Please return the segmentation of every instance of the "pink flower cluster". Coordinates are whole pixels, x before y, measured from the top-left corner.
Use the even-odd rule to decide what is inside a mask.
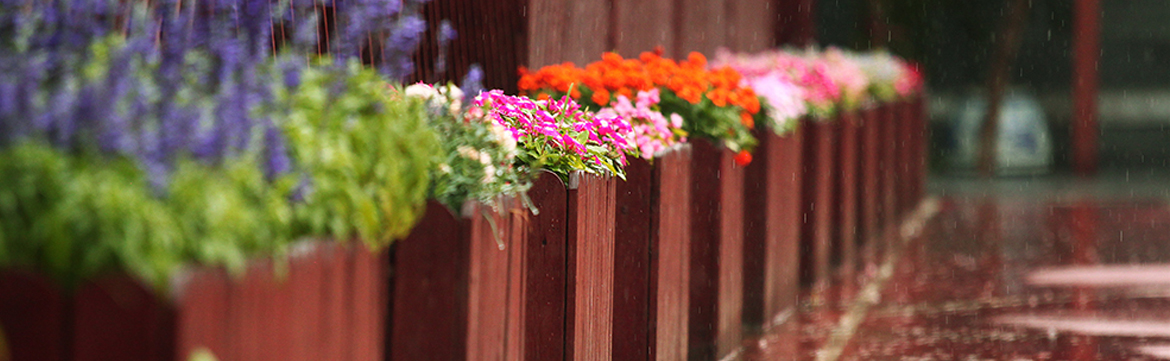
[[[623,165],[627,164],[624,153],[632,148],[626,138],[634,131],[624,118],[614,115],[593,115],[567,96],[560,99],[536,100],[527,97],[505,95],[502,90],[491,90],[480,94],[474,101],[470,116],[474,118],[485,117],[505,127],[525,150],[536,153],[537,157],[546,154],[549,146],[565,155],[575,155],[602,166],[609,157],[615,158]]]
[[[871,80],[854,59],[838,48],[830,48],[819,54],[811,52],[809,54],[816,59],[825,63],[829,71],[828,75],[841,89],[841,97],[840,102],[845,109],[853,109],[860,105],[865,98]]]
[[[898,64],[902,69],[900,76],[894,81],[894,88],[898,95],[902,97],[906,97],[920,90],[923,85],[923,79],[919,70],[916,66],[911,64],[906,61],[899,58],[895,58]]]
[[[653,158],[655,154],[668,148],[679,142],[686,142],[681,129],[683,121],[681,116],[672,113],[669,120],[656,108],[660,100],[658,88],[653,88],[648,91],[639,91],[636,97],[636,102],[632,103],[625,95],[618,95],[615,102],[611,103],[611,107],[603,108],[596,114],[600,117],[620,118],[628,120],[632,126],[632,139],[637,149],[632,149],[631,154],[638,153],[643,158],[648,160]]]
[[[828,116],[841,96],[840,86],[831,79],[829,65],[791,52],[774,50],[751,55],[741,54],[735,55],[722,49],[713,63],[717,66],[727,65],[743,74],[745,80],[760,96],[764,97],[770,107],[769,114],[778,129],[782,129],[788,121],[810,113],[816,116]]]

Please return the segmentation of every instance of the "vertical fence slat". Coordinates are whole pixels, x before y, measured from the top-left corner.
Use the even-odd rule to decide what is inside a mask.
[[[801,210],[802,134],[799,128],[793,133],[779,136],[769,130],[760,130],[755,133],[760,141],[755,158],[745,171],[744,196],[745,207],[744,216],[744,322],[750,331],[763,332],[783,321],[783,315],[795,306],[799,285],[799,250],[802,215]]]
[[[655,188],[653,196],[654,208],[652,217],[656,223],[652,225],[651,276],[651,338],[654,343],[650,358],[656,360],[679,360],[687,357],[688,345],[689,294],[691,231],[690,225],[692,148],[688,143],[656,160],[654,171]]]
[[[290,360],[308,361],[322,359],[323,355],[318,342],[318,333],[323,330],[322,315],[324,314],[322,289],[324,281],[323,276],[323,267],[319,259],[323,247],[318,244],[305,245],[302,252],[295,251],[289,263],[290,309],[290,341],[289,352]]]
[[[727,354],[739,347],[742,334],[743,238],[743,168],[735,164],[731,150],[719,148],[706,141],[695,141],[693,145],[692,182],[692,234],[689,325],[690,359],[713,359]]]
[[[527,8],[527,43],[529,44],[527,58],[527,66],[534,68],[554,64],[558,64],[565,61],[562,44],[566,41],[566,27],[567,3],[563,1],[549,0],[529,0]]]
[[[229,340],[231,336],[227,319],[230,289],[230,281],[225,271],[221,269],[199,269],[191,272],[181,284],[181,289],[176,292],[176,343],[177,351],[174,360],[187,360],[191,353],[201,349],[211,353],[222,360],[237,359],[230,352]]]
[[[528,192],[529,196],[539,211],[538,215],[532,216],[527,228],[526,250],[523,255],[522,273],[512,280],[523,283],[521,298],[523,305],[520,314],[523,318],[523,337],[524,359],[535,360],[563,359],[565,355],[566,301],[566,228],[567,192],[561,179],[552,173],[542,172]]]
[[[676,58],[685,59],[690,52],[695,51],[711,56],[717,48],[726,44],[726,29],[727,25],[726,12],[726,0],[679,0],[676,7],[675,44],[673,49]]]
[[[836,196],[834,204],[836,211],[834,224],[836,235],[833,239],[835,243],[833,249],[834,260],[838,265],[843,277],[851,277],[853,268],[856,262],[857,212],[857,196],[859,144],[858,114],[852,111],[842,114],[837,125],[839,146],[837,164],[839,164],[836,180]]]
[[[627,180],[616,182],[616,198],[614,244],[614,266],[612,358],[618,360],[647,360],[652,346],[648,332],[652,326],[650,319],[653,310],[649,303],[651,284],[650,254],[652,246],[652,215],[653,167],[648,161],[641,159],[631,159],[625,168]]]
[[[871,107],[862,111],[860,139],[861,156],[860,160],[859,205],[859,233],[864,243],[871,247],[870,238],[876,235],[879,223],[879,190],[880,184],[879,163],[880,153],[879,149],[881,113],[879,108]]]
[[[613,28],[618,32],[612,35],[615,40],[614,48],[622,55],[626,57],[634,57],[645,51],[650,51],[658,46],[669,47],[674,47],[675,36],[673,22],[674,0],[613,0],[615,17],[611,21],[617,22]]]
[[[568,296],[566,300],[567,341],[566,354],[568,360],[609,360],[612,354],[613,322],[615,179],[582,173],[575,173],[568,192],[568,238],[567,242],[568,268]]]
[[[324,247],[321,259],[323,267],[322,290],[323,312],[319,315],[322,319],[323,331],[320,335],[319,348],[323,351],[325,359],[342,360],[348,360],[347,346],[349,345],[349,324],[346,309],[348,302],[347,291],[349,287],[348,266],[350,260],[343,248],[337,245],[330,245]]]
[[[805,122],[804,163],[805,175],[803,184],[804,206],[804,221],[802,231],[802,282],[818,288],[823,286],[829,281],[832,228],[832,213],[834,202],[834,186],[837,146],[834,129],[836,120],[809,120]]]
[[[774,41],[774,34],[775,11],[773,7],[774,0],[738,0],[727,2],[727,39],[725,46],[736,52],[757,52],[771,47]]]
[[[65,361],[70,346],[69,339],[70,319],[68,314],[71,307],[69,300],[56,285],[53,280],[32,271],[14,270],[0,271],[0,324],[12,360],[49,361]]]
[[[350,246],[350,253],[352,258],[351,271],[351,290],[349,307],[351,338],[351,360],[358,361],[381,361],[383,357],[382,347],[384,340],[383,334],[385,314],[382,310],[386,304],[381,290],[385,283],[384,270],[379,253],[369,249],[366,245],[359,243]]]
[[[897,178],[897,149],[896,144],[898,139],[897,134],[897,123],[901,122],[901,115],[894,103],[888,103],[882,105],[883,119],[880,123],[881,133],[878,145],[880,153],[879,167],[882,179],[881,192],[881,216],[883,227],[889,229],[898,221]]]
[[[156,293],[139,282],[127,276],[111,276],[97,279],[83,285],[74,295],[73,344],[73,360],[81,361],[94,360],[174,360],[174,313],[167,301],[160,299]]]
[[[451,360],[463,358],[466,352],[467,333],[465,308],[467,301],[466,294],[469,240],[465,222],[451,214],[445,206],[435,201],[430,201],[422,218],[407,237],[394,243],[392,255],[393,286],[390,323],[388,360],[444,359]]]
[[[526,217],[527,210],[517,206],[512,200],[505,200],[501,213],[489,212],[486,216],[482,214],[484,210],[482,205],[476,207],[471,216],[469,278],[467,294],[468,300],[467,352],[466,359],[471,360],[507,360],[506,347],[507,333],[510,327],[517,327],[508,323],[508,263],[510,255],[517,255],[516,250],[521,249],[522,244],[517,236],[524,232],[517,232],[511,224],[515,223],[520,224]],[[486,217],[491,217],[499,232],[493,236],[493,228]],[[502,242],[505,248],[500,250],[498,242]]]

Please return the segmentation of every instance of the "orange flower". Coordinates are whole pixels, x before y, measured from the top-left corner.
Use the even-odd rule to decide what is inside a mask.
[[[719,107],[723,107],[727,106],[728,98],[732,93],[724,89],[716,89],[711,91],[706,94],[708,99],[710,99],[715,106]]]
[[[687,62],[692,65],[699,68],[706,68],[707,64],[707,60],[704,55],[698,52],[690,52],[687,58]]]
[[[607,90],[603,89],[598,89],[594,91],[592,97],[591,95],[591,100],[595,103],[603,107],[607,105],[610,99],[610,94]]]
[[[754,120],[751,114],[747,112],[741,112],[740,115],[741,119],[741,123],[750,129],[754,129]]]
[[[537,99],[540,100],[545,100],[549,99],[550,96],[546,93],[541,92],[543,93],[538,94]]]

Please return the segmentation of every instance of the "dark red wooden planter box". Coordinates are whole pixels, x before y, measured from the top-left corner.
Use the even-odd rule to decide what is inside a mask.
[[[484,235],[489,224],[472,221],[470,231],[478,234],[466,238],[477,241],[468,247],[466,271],[438,270],[436,265],[419,265],[443,274],[443,282],[458,281],[466,274],[466,283],[451,285],[427,285],[425,280],[402,278],[396,283],[409,282],[415,286],[395,285],[398,301],[410,297],[433,297],[425,293],[410,294],[429,287],[455,295],[451,317],[421,314],[392,318],[391,356],[397,355],[401,347],[416,353],[403,353],[403,360],[417,355],[430,360],[437,353],[459,358],[496,360],[608,359],[612,353],[613,310],[615,191],[616,178],[574,174],[568,187],[555,175],[545,172],[538,177],[528,194],[539,213],[535,214],[513,207],[507,216],[496,215],[498,225],[505,228],[506,252],[494,253],[488,249],[498,247],[493,239]],[[428,300],[404,300],[417,309],[435,310]],[[421,342],[415,330],[432,328],[431,335]],[[445,327],[423,325],[433,318],[443,321]],[[466,223],[462,231],[452,231],[447,236],[464,236]],[[440,214],[439,221],[462,222]],[[404,260],[399,247],[395,257]],[[395,309],[394,315],[411,313]],[[425,221],[418,226],[431,228]],[[417,250],[424,253],[434,250]]]
[[[897,171],[898,164],[897,153],[897,124],[900,120],[899,113],[895,103],[885,103],[880,106],[882,115],[878,125],[881,129],[880,140],[878,144],[879,156],[879,172],[881,176],[881,184],[879,194],[881,204],[879,215],[883,229],[890,228],[898,222]]]
[[[689,323],[689,358],[703,360],[718,359],[736,350],[743,340],[742,323],[743,289],[743,186],[744,168],[735,164],[733,152],[704,140],[692,142],[693,150],[691,185],[691,230],[692,234]]]
[[[838,155],[835,181],[834,210],[832,258],[833,262],[845,275],[849,275],[856,259],[858,220],[857,216],[858,202],[858,195],[860,144],[860,116],[852,111],[841,114],[836,125],[837,135],[837,146]]]
[[[617,196],[615,243],[615,266],[613,360],[628,360],[685,359],[687,352],[687,328],[690,231],[689,226],[691,146],[685,143],[661,155],[651,163],[640,159],[633,159],[626,168],[627,180],[616,184]]]
[[[231,277],[220,269],[199,268],[182,274],[172,282],[170,294],[164,296],[125,275],[106,276],[86,283],[70,295],[42,276],[17,270],[0,272],[0,319],[14,360],[185,360],[196,350],[208,350],[220,360],[382,360],[384,290],[382,256],[359,246],[352,247],[327,242],[302,244],[293,251],[285,274],[278,274],[270,261],[255,261],[242,277]]]
[[[868,245],[872,245],[874,237],[878,235],[880,222],[879,217],[881,207],[880,194],[881,176],[879,172],[881,123],[884,120],[880,106],[865,108],[861,113],[859,173],[858,194],[859,203],[858,212],[859,225],[858,236],[860,240]]]
[[[756,135],[760,142],[753,161],[745,170],[744,191],[744,323],[752,331],[764,332],[785,321],[796,305],[799,286],[800,231],[803,217],[801,200],[803,148],[803,129],[799,127],[793,132],[780,137],[768,129],[757,130]]]
[[[390,251],[390,300],[388,325],[387,354],[390,360],[442,359],[501,360],[520,357],[509,353],[505,342],[509,331],[520,326],[510,323],[508,303],[509,259],[518,255],[523,242],[529,213],[514,200],[505,198],[499,211],[477,203],[469,203],[460,216],[453,215],[444,205],[434,201],[428,203],[426,213],[408,237],[395,243]]]
[[[837,169],[837,156],[839,145],[837,141],[837,118],[828,120],[806,120],[804,124],[805,128],[803,163],[804,170],[803,185],[803,221],[801,233],[801,255],[802,283],[818,287],[826,285],[829,280],[831,263],[830,259],[834,225],[833,223]]]

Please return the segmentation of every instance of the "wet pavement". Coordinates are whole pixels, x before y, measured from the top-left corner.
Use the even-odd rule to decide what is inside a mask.
[[[829,289],[807,294],[794,320],[749,346],[746,359],[762,360],[1170,360],[1170,204],[1164,196],[1170,184],[1159,177],[1137,181],[1114,175],[1093,181],[982,182],[961,187],[953,180],[934,187],[936,196],[922,207],[920,216],[865,248],[863,259],[842,266],[838,281]]]

